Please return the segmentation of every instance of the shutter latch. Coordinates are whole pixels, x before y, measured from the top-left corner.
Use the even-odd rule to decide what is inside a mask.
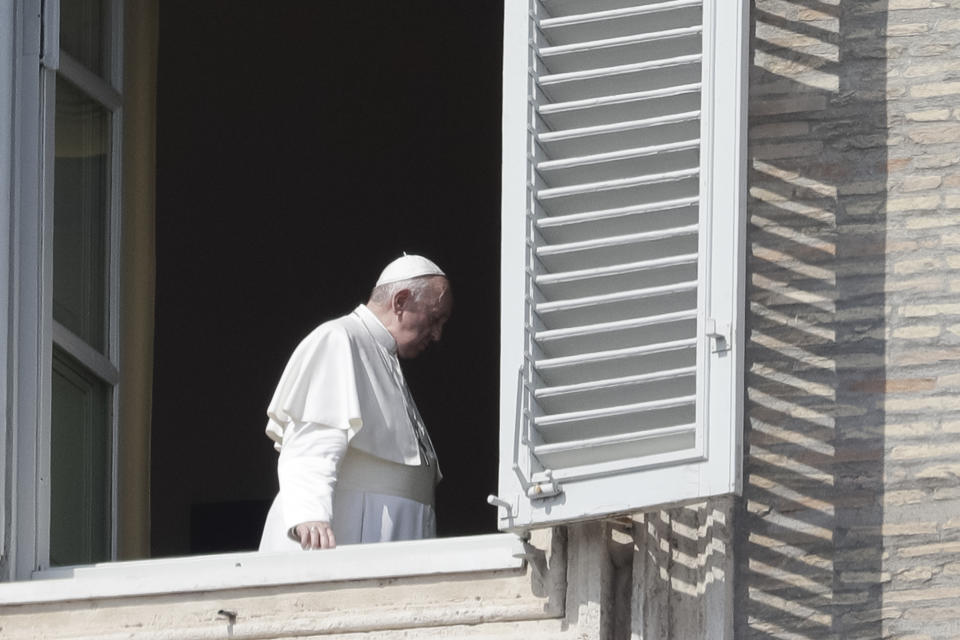
[[[553,479],[551,470],[546,470],[540,478],[534,476],[532,483],[527,489],[527,495],[531,500],[540,499],[544,499],[556,496],[562,493],[563,491],[559,483]]]
[[[728,351],[731,349],[730,342],[731,327],[730,323],[720,323],[711,317],[706,320],[706,335],[715,341],[716,347],[712,352],[717,353]]]

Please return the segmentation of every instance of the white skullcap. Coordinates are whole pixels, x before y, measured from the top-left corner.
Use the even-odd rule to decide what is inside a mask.
[[[444,272],[432,261],[421,256],[405,254],[388,264],[381,274],[375,286],[377,286],[423,276],[445,276]]]

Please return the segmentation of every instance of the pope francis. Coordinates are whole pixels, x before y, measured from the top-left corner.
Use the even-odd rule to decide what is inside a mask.
[[[390,263],[380,276],[368,302],[347,315],[321,324],[298,345],[286,366],[268,408],[266,432],[278,451],[279,492],[267,516],[260,545],[260,551],[331,548],[337,545],[424,538],[435,536],[434,487],[441,477],[432,443],[405,381],[398,359],[416,357],[432,342],[438,341],[452,309],[452,296],[446,276],[437,265],[422,256],[405,255]]]

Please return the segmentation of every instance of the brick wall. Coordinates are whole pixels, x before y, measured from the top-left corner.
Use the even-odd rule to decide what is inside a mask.
[[[960,272],[960,0],[754,0],[752,11],[749,177],[747,401],[745,492],[736,520],[736,637],[826,638],[830,637],[953,638],[960,629]]]

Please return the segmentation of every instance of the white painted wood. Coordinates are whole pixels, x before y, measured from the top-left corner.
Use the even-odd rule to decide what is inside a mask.
[[[226,589],[369,579],[386,579],[410,576],[436,576],[485,571],[518,570],[522,568],[526,551],[522,540],[512,534],[491,535],[347,546],[320,552],[239,553],[127,562],[115,562],[86,566],[51,569],[34,574],[35,580],[17,583],[0,584],[0,604],[20,604],[165,594],[180,594]]]
[[[13,81],[12,144],[11,206],[10,279],[18,285],[5,300],[12,301],[6,317],[10,333],[16,337],[7,361],[13,363],[9,375],[17,381],[10,409],[13,456],[10,521],[13,538],[5,547],[11,558],[11,578],[23,579],[48,566],[50,517],[50,437],[52,354],[55,342],[109,384],[116,385],[120,377],[116,365],[119,275],[120,163],[122,121],[119,111],[122,101],[117,89],[122,68],[120,0],[112,0],[108,33],[113,53],[109,70],[113,86],[86,69],[62,51],[51,52],[50,47],[58,44],[59,3],[24,0],[12,4],[12,28],[16,70]],[[109,204],[110,252],[108,294],[110,300],[108,354],[100,354],[52,320],[53,218],[56,77],[58,73],[113,111],[112,122]],[[116,438],[117,399],[114,393],[112,429]],[[41,42],[41,19],[50,20],[43,29],[48,41]],[[116,478],[116,456],[110,461]]]
[[[668,408],[689,404],[693,404],[696,400],[696,396],[690,395],[661,400],[657,401],[614,406],[591,410],[554,414],[547,416],[542,416],[534,419],[534,424],[539,427],[547,427],[558,424],[573,422],[583,422],[595,418],[608,417],[652,411],[657,409]]]
[[[41,63],[48,69],[55,71],[59,68],[60,56],[59,35],[60,13],[60,0],[44,0],[42,4],[44,25],[41,58]]]
[[[11,225],[14,218],[13,202],[14,186],[14,166],[18,163],[14,150],[13,126],[2,126],[0,130],[0,228],[8,231],[0,234],[0,336],[10,336],[13,304],[11,297],[11,274],[14,248],[11,244]],[[15,97],[16,48],[17,38],[15,4],[10,2],[0,3],[0,123],[14,123]],[[0,402],[0,451],[7,452],[13,424],[9,420],[15,372],[10,368],[14,350],[6,339],[0,342]],[[7,506],[7,455],[0,457],[0,560],[10,555],[7,546],[7,529],[11,514]]]
[[[548,342],[552,340],[576,337],[623,329],[635,328],[679,320],[688,319],[693,319],[697,316],[695,311],[690,310],[665,314],[655,315],[616,321],[585,325],[562,329],[539,331],[534,334],[535,338],[538,342]]]
[[[592,50],[647,42],[683,36],[696,35],[703,31],[700,24],[689,27],[644,33],[627,36],[623,36],[551,47],[542,47],[537,51],[543,57],[588,51]]]
[[[538,313],[550,313],[550,312],[611,303],[616,302],[646,298],[667,294],[693,290],[697,288],[697,282],[681,282],[675,284],[644,288],[586,297],[542,303],[535,306]]]
[[[630,178],[625,178],[613,180],[600,181],[592,183],[549,189],[542,189],[537,192],[537,198],[543,200],[576,194],[641,186],[662,182],[676,181],[698,176],[699,168],[693,168]]]
[[[36,531],[38,526],[38,435],[42,412],[41,364],[43,357],[41,287],[41,249],[43,240],[41,210],[41,82],[40,78],[41,6],[39,0],[24,0],[15,4],[16,63],[13,124],[14,162],[12,214],[15,218],[12,227],[12,282],[18,283],[12,294],[11,333],[17,337],[12,343],[12,369],[16,382],[11,411],[13,459],[11,498],[12,505],[11,522],[12,539],[9,543],[13,579],[28,578],[37,567]]]
[[[585,222],[626,216],[631,215],[666,211],[670,209],[682,208],[697,204],[699,199],[695,197],[684,197],[670,200],[638,205],[559,216],[553,216],[537,220],[537,228],[547,228],[569,224],[577,224]]]
[[[110,499],[110,558],[115,560],[118,556],[119,514],[118,510],[120,489],[119,480],[120,388],[123,381],[120,372],[121,276],[123,183],[124,112],[122,108],[123,70],[124,49],[123,4],[122,0],[111,0],[108,4],[110,30],[109,65],[110,83],[119,99],[113,110],[111,121],[112,132],[109,174],[111,178],[108,223],[109,240],[107,266],[107,290],[109,294],[108,317],[108,359],[117,375],[112,382],[110,439],[110,476],[111,480]]]
[[[743,117],[746,9],[742,1],[718,11],[716,0],[679,0],[624,7],[599,1],[588,14],[549,16],[535,0],[522,12],[514,5],[506,10],[504,57],[504,186],[523,177],[529,193],[503,203],[503,308],[513,311],[502,327],[512,338],[503,344],[502,393],[503,428],[514,432],[502,438],[501,490],[500,527],[514,529],[630,511],[734,490],[742,359],[737,320],[743,301],[743,126],[729,127],[721,114]],[[723,338],[705,329],[708,321],[733,327],[727,348],[713,348]],[[508,284],[524,281],[525,311],[514,310],[519,292]],[[521,344],[510,321],[522,322],[527,329]],[[518,224],[520,202],[532,224]],[[516,122],[527,112],[526,130],[521,128]]]
[[[565,25],[613,19],[632,16],[643,15],[684,7],[699,6],[703,0],[674,0],[666,2],[593,12],[571,16],[543,19],[540,27],[545,29]]]
[[[661,230],[636,233],[602,238],[594,240],[565,243],[561,243],[537,248],[537,254],[542,256],[579,251],[625,244],[654,241],[679,236],[693,234],[698,232],[698,225],[688,225]]]
[[[691,264],[696,263],[698,255],[693,253],[635,262],[604,267],[593,267],[584,269],[547,274],[540,274],[535,277],[535,282],[539,285],[546,285],[569,282],[613,275],[620,275],[665,267]],[[536,338],[546,337],[556,333],[547,331],[538,333]]]
[[[710,160],[713,173],[711,196],[715,222],[710,233],[711,266],[707,316],[731,327],[733,334],[727,351],[716,352],[711,348],[707,382],[708,396],[704,404],[709,408],[709,436],[707,445],[711,458],[709,485],[727,487],[726,492],[741,492],[741,483],[743,408],[745,281],[747,100],[749,23],[748,9],[739,2],[734,7],[721,0],[704,0],[704,11],[717,23],[710,40],[714,66]]]
[[[590,164],[605,163],[620,160],[655,155],[679,150],[694,149],[699,148],[699,140],[693,139],[657,145],[649,146],[567,158],[551,161],[545,161],[537,164],[537,170],[542,171],[573,167]]]
[[[516,439],[522,437],[522,391],[526,334],[525,329],[525,302],[528,286],[525,266],[527,211],[532,196],[527,185],[533,183],[526,164],[531,142],[527,124],[532,106],[528,99],[533,90],[532,79],[528,73],[529,41],[537,37],[528,19],[528,11],[537,7],[528,0],[508,0],[504,2],[503,69],[501,224],[501,278],[500,436],[499,489],[509,507],[497,506],[500,528],[512,528],[519,509],[519,496],[526,491],[519,481],[520,474],[524,473]]]
[[[537,135],[539,141],[546,142],[570,139],[595,135],[647,128],[666,124],[696,120],[701,116],[699,110],[623,122],[619,122],[565,130],[544,132]],[[542,163],[541,166],[549,166],[549,163]]]
[[[536,106],[538,113],[545,115],[567,111],[655,99],[656,98],[699,92],[700,88],[700,82],[678,86],[606,96],[599,96],[580,100],[540,105]]]
[[[701,59],[700,53],[657,60],[578,71],[543,75],[538,80],[540,85],[547,86],[576,81],[630,74],[655,69],[659,69],[699,63]]]
[[[632,385],[639,383],[668,379],[692,375],[696,373],[696,367],[687,367],[674,369],[656,371],[651,373],[607,379],[595,380],[576,384],[553,386],[540,386],[535,390],[534,395],[537,399],[547,398],[554,396],[586,391]]]
[[[45,568],[49,565],[51,454],[52,376],[53,348],[52,336],[54,207],[56,90],[56,72],[44,68],[41,73],[41,124],[40,143],[42,151],[39,186],[41,192],[40,219],[42,243],[39,248],[41,273],[39,297],[41,308],[39,323],[41,340],[38,377],[39,413],[35,467],[37,492],[35,508],[36,512],[36,566]]]

